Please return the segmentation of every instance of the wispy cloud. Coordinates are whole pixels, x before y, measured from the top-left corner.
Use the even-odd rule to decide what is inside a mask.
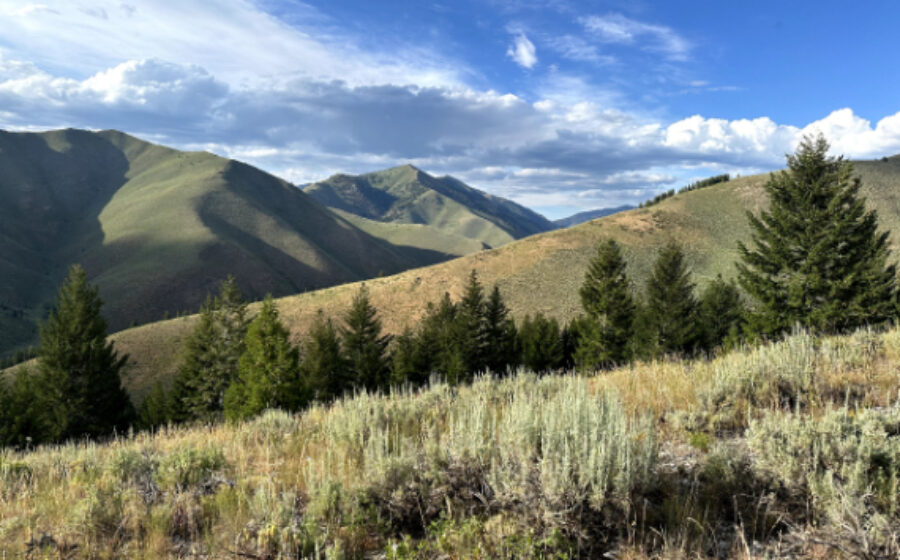
[[[576,61],[590,62],[596,64],[607,65],[616,62],[616,58],[608,54],[602,54],[597,46],[580,37],[566,34],[561,36],[548,38],[546,42],[549,48],[555,51],[565,58]]]
[[[687,60],[692,47],[689,41],[684,38],[672,29],[666,26],[638,21],[619,14],[610,14],[603,16],[595,15],[583,17],[579,20],[584,28],[600,41],[605,43],[618,44],[636,45],[644,49],[661,53],[671,60]]]
[[[295,182],[307,182],[338,172],[363,172],[410,161],[432,172],[455,174],[479,187],[530,205],[568,205],[586,208],[640,201],[665,185],[689,182],[697,168],[725,171],[779,168],[804,131],[821,130],[831,139],[836,151],[852,157],[872,157],[900,152],[900,112],[873,123],[844,108],[802,128],[764,118],[726,120],[696,116],[669,120],[632,111],[615,91],[607,91],[576,75],[536,68],[528,98],[465,83],[465,69],[422,47],[398,48],[388,52],[365,51],[351,37],[342,42],[336,34],[318,35],[301,21],[286,25],[241,0],[221,0],[214,8],[205,2],[184,2],[184,9],[200,15],[190,26],[169,11],[170,2],[145,1],[129,12],[113,2],[103,4],[107,20],[72,9],[62,0],[19,14],[22,6],[0,0],[0,23],[4,30],[4,49],[0,51],[0,128],[26,129],[63,127],[116,128],[180,148],[206,149],[255,164]],[[624,25],[606,34],[624,42],[629,28],[637,45],[660,36]],[[569,53],[575,57],[585,45],[571,40]],[[528,31],[542,49],[547,37]],[[509,36],[528,40],[522,28]],[[588,49],[579,53],[589,58],[595,51]],[[84,67],[66,65],[73,58]]]
[[[519,33],[514,38],[513,42],[509,47],[506,54],[511,58],[519,65],[525,68],[530,69],[534,67],[538,61],[536,54],[536,47],[528,38],[524,33]]]

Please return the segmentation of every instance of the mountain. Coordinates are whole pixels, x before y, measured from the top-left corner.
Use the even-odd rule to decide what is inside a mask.
[[[758,212],[767,203],[763,187],[768,175],[749,176],[676,195],[650,207],[622,212],[579,225],[532,236],[503,246],[438,264],[364,282],[388,332],[396,333],[419,320],[427,303],[437,301],[445,291],[459,299],[470,271],[474,269],[487,287],[497,282],[516,319],[537,311],[566,321],[580,313],[579,287],[599,241],[611,237],[621,243],[635,290],[642,290],[659,248],[671,238],[683,244],[693,279],[701,288],[720,273],[727,278],[734,276],[738,240],[748,240],[750,231],[745,211]],[[134,363],[128,386],[139,398],[156,379],[167,379],[175,370],[183,337],[192,329],[194,318],[182,318],[128,330],[113,337],[119,347],[131,354]],[[900,244],[900,155],[886,160],[856,162],[855,168],[863,183],[862,193],[870,206],[878,210],[880,227],[894,232],[891,237],[896,260]],[[290,328],[295,343],[301,340],[319,308],[331,317],[339,317],[348,307],[360,284],[349,284],[283,298],[278,301],[281,317]]]
[[[450,176],[434,177],[410,164],[385,170],[356,176],[340,174],[305,187],[304,192],[369,233],[399,246],[419,249],[445,255],[444,259],[472,253],[479,250],[499,247],[514,240],[554,229],[554,225],[544,217],[511,201],[479,191]]]
[[[0,133],[0,279],[0,354],[35,341],[37,323],[48,311],[60,282],[71,263],[82,263],[106,304],[104,310],[113,331],[185,310],[195,311],[226,275],[234,273],[242,290],[253,299],[267,294],[286,295],[397,272],[429,261],[410,251],[400,250],[350,224],[290,184],[250,166],[207,153],[176,151],[115,131],[92,132],[72,129],[40,133]]]
[[[566,228],[596,219],[636,208],[632,205],[624,205],[619,207],[598,209],[577,213],[568,217],[555,220],[552,222],[559,228]]]

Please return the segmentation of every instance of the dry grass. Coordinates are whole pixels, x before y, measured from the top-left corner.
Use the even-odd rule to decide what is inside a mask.
[[[481,379],[469,387],[452,388],[439,384],[422,391],[348,397],[331,407],[317,406],[296,417],[273,411],[244,424],[172,428],[108,442],[45,447],[25,453],[0,452],[0,550],[19,554],[43,541],[48,557],[97,558],[221,557],[237,553],[259,558],[308,556],[357,557],[382,553],[390,557],[567,557],[616,551],[620,558],[848,558],[891,553],[900,529],[895,486],[900,488],[900,435],[896,405],[900,379],[900,329],[819,339],[800,332],[782,341],[704,361],[646,363],[590,377],[520,375],[504,380]],[[806,458],[801,450],[824,449]]]

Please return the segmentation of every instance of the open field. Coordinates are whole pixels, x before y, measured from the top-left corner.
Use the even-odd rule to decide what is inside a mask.
[[[297,417],[274,411],[245,424],[176,428],[121,438],[105,444],[73,444],[0,455],[0,547],[18,555],[29,546],[50,558],[159,558],[180,556],[282,558],[298,556],[410,558],[438,556],[456,558],[598,557],[612,551],[620,558],[886,558],[899,553],[900,409],[897,404],[900,375],[900,329],[819,339],[799,332],[783,341],[705,361],[647,363],[590,377],[520,375],[505,380],[481,379],[469,387],[452,388],[439,384],[423,390],[348,397],[331,406],[315,406]]]

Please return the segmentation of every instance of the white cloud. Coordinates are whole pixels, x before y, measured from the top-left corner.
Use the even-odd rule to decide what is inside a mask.
[[[520,66],[530,69],[538,62],[535,45],[529,40],[525,34],[521,33],[515,36],[513,43],[507,50],[507,55],[515,61]]]
[[[696,115],[673,122],[623,109],[629,105],[615,92],[596,88],[584,77],[554,70],[541,74],[530,98],[468,85],[460,77],[468,70],[423,49],[367,52],[337,35],[285,25],[241,0],[223,0],[215,5],[197,0],[175,3],[148,1],[131,8],[98,0],[90,7],[103,9],[109,19],[86,14],[62,1],[24,9],[17,3],[0,0],[0,25],[4,25],[4,49],[0,51],[0,128],[29,129],[64,127],[116,128],[184,149],[205,149],[247,161],[301,184],[338,172],[365,172],[409,161],[429,171],[454,174],[475,186],[529,204],[594,207],[641,201],[659,189],[686,184],[708,169],[766,170],[780,167],[803,133],[821,129],[833,144],[835,152],[852,157],[873,157],[900,152],[900,112],[873,124],[844,108],[802,128],[777,123],[769,118],[723,120]],[[632,42],[642,48],[663,48],[687,54],[689,46],[667,39],[667,29],[614,16],[610,25],[597,24],[594,32],[603,41]],[[509,31],[526,46],[521,63],[536,64],[536,50],[521,29]],[[83,67],[67,67],[68,60],[79,60]]]
[[[672,60],[685,60],[688,56],[692,47],[689,41],[685,39],[672,29],[663,25],[651,24],[631,19],[619,14],[610,14],[605,16],[596,15],[583,17],[580,21],[586,30],[602,42],[614,44],[638,44],[645,49],[662,53]]]

